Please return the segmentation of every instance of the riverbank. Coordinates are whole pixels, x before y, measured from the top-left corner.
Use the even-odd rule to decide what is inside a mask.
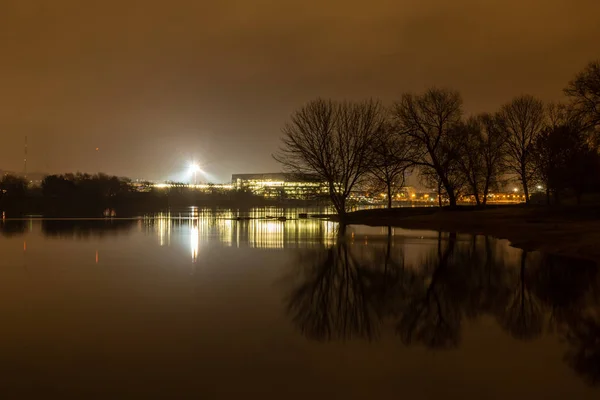
[[[348,217],[348,224],[361,224],[373,226],[393,226],[408,229],[420,229],[450,231],[487,235],[509,240],[514,247],[529,250],[537,250],[548,253],[592,260],[600,264],[600,205],[579,207],[573,206],[555,207],[513,205],[511,206],[497,206],[486,209],[479,209],[472,207],[461,207],[456,210],[429,208],[406,208],[363,210],[350,213]]]

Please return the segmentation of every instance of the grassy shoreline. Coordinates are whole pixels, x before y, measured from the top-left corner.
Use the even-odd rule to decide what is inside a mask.
[[[455,210],[432,208],[404,208],[364,210],[353,212],[348,215],[348,224],[360,224],[374,226],[393,226],[408,229],[420,229],[450,231],[487,235],[509,240],[512,246],[526,250],[536,250],[548,253],[591,260],[600,264],[600,205],[578,207],[574,206],[554,207],[511,205],[509,206],[495,206],[485,209],[479,209],[472,207],[460,207]],[[337,220],[336,216],[330,219]]]

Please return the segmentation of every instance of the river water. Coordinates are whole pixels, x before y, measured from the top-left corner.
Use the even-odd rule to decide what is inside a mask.
[[[0,222],[0,391],[2,399],[43,398],[238,398],[245,397],[285,399],[322,398],[330,399],[361,398],[600,399],[600,277],[595,264],[518,250],[502,239],[453,233],[353,226],[340,233],[335,223],[311,219],[291,219],[304,210],[259,209],[244,213],[198,209],[189,212],[127,220],[25,220]],[[263,218],[287,214],[286,222]],[[240,215],[259,219],[234,219]]]

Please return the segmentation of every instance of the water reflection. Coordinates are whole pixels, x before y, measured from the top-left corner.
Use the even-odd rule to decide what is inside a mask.
[[[301,247],[309,247],[333,242],[336,235],[336,223],[317,219],[297,219],[298,213],[308,210],[294,209],[260,208],[247,211],[202,209],[193,207],[183,213],[160,213],[136,219],[116,219],[112,218],[91,220],[75,219],[46,219],[8,220],[0,222],[0,234],[7,237],[25,234],[35,229],[50,237],[76,237],[82,239],[115,235],[135,229],[150,235],[156,235],[159,246],[170,246],[173,234],[190,236],[190,251],[195,260],[199,249],[199,244],[203,242],[217,242],[222,246],[279,249]],[[279,220],[283,216],[286,220]]]
[[[348,250],[348,243],[342,242],[323,251],[315,250],[304,252],[298,260],[301,265],[306,265],[305,276],[301,283],[291,293],[288,303],[288,309],[296,326],[309,338],[319,340],[359,337],[374,338],[378,333],[377,314],[378,310],[374,302],[370,302],[377,274],[366,267],[361,260]]]
[[[7,237],[17,236],[21,235],[25,233],[27,228],[27,221],[23,220],[0,220],[0,235]]]
[[[112,236],[120,234],[125,234],[136,226],[136,220],[130,219],[112,219],[82,220],[66,219],[64,220],[41,220],[41,229],[44,235],[54,237],[61,237],[68,238],[75,237],[84,239],[90,237],[95,237]]]
[[[348,238],[332,245],[310,250],[298,250],[294,263],[297,269],[286,299],[287,312],[294,326],[307,338],[316,340],[376,339],[387,329],[407,346],[418,345],[433,349],[457,348],[461,343],[462,326],[469,320],[494,319],[505,333],[521,341],[537,339],[547,334],[555,334],[569,346],[563,359],[590,384],[600,384],[600,300],[597,267],[592,263],[531,253],[498,245],[498,241],[487,237],[450,234],[439,234],[436,242],[418,267],[409,266],[404,251],[394,249],[394,242],[389,232],[387,239],[367,246]]]
[[[5,221],[15,226],[2,225],[2,235],[24,235],[0,240],[0,263],[4,332],[5,376],[15,376],[13,365],[38,358],[60,360],[51,381],[58,382],[95,354],[108,357],[86,366],[96,370],[89,376],[102,376],[122,364],[119,381],[132,371],[142,371],[141,385],[148,383],[145,366],[157,371],[155,382],[177,375],[169,389],[185,381],[198,382],[198,373],[208,376],[210,381],[246,380],[239,385],[247,394],[262,375],[275,374],[282,387],[297,388],[297,376],[303,376],[302,386],[311,388],[299,397],[309,397],[325,388],[344,397],[389,397],[393,394],[435,398],[460,386],[465,398],[482,397],[496,391],[501,398],[519,397],[523,390],[548,398],[568,398],[569,392],[580,390],[572,398],[594,398],[596,388],[584,388],[583,381],[596,385],[600,380],[600,274],[588,263],[509,248],[507,242],[481,236],[358,226],[351,226],[340,240],[333,224],[318,220],[293,219],[277,220],[271,210],[237,215],[227,209],[216,212],[197,210],[184,215],[170,213],[137,220],[61,221]],[[31,357],[23,357],[23,343],[33,349]],[[429,382],[437,391],[421,395]],[[52,315],[54,323],[49,324],[46,315]],[[375,375],[382,379],[365,383]]]
[[[222,246],[279,249],[291,247],[308,247],[321,244],[325,242],[332,243],[336,235],[336,224],[331,222],[317,219],[297,219],[298,209],[289,210],[253,209],[247,212],[227,210],[198,209],[193,207],[186,213],[161,213],[143,218],[147,233],[153,233],[157,235],[161,246],[170,245],[172,232],[190,234],[190,248],[193,258],[198,250],[198,242],[217,242]],[[277,217],[285,217],[286,221],[278,220]]]
[[[190,243],[193,263],[197,261],[199,245],[199,240],[198,227],[196,226],[192,226],[191,228]]]

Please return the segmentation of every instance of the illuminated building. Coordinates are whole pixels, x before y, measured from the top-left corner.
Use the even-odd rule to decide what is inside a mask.
[[[313,199],[328,194],[327,184],[314,175],[300,175],[281,173],[266,173],[264,174],[232,174],[232,185],[234,189],[239,190],[249,191],[254,194],[270,198],[307,199]]]

